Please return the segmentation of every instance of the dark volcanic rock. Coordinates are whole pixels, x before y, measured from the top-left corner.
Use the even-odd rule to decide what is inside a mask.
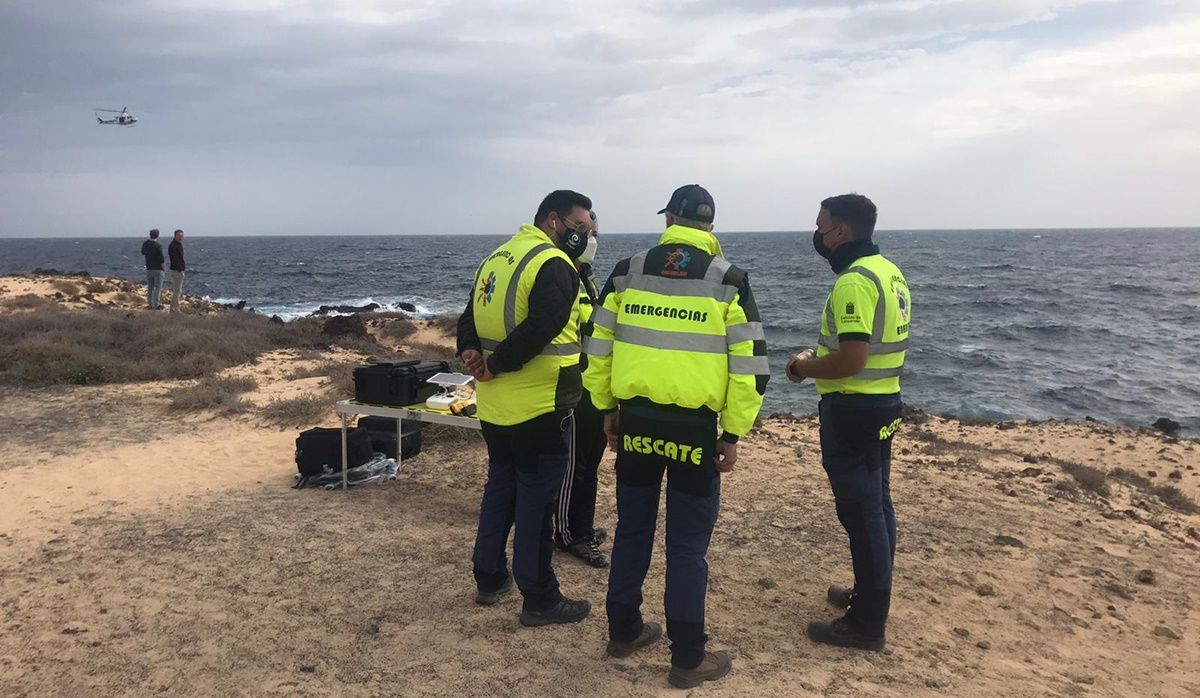
[[[417,312],[416,306],[414,304],[407,302],[400,302],[396,304],[400,309],[406,312],[413,313]]]
[[[65,272],[51,268],[35,268],[28,274],[31,276],[60,276],[86,278],[91,278],[91,274],[87,271],[69,272]]]
[[[284,324],[285,321],[278,315],[271,315],[270,322],[276,324]]]
[[[372,302],[362,306],[340,305],[323,305],[316,311],[311,314],[314,316],[323,316],[332,313],[350,314],[366,312],[373,312],[378,310],[382,307],[377,303]]]
[[[1152,425],[1152,427],[1170,435],[1177,435],[1181,428],[1180,423],[1167,417],[1159,417]]]

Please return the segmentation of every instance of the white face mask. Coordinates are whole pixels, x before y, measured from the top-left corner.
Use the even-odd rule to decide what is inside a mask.
[[[596,236],[590,236],[584,250],[577,259],[580,263],[588,264],[592,263],[596,257],[598,250],[598,240]]]

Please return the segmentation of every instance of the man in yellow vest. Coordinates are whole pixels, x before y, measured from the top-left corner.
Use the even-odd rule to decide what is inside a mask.
[[[578,278],[573,262],[587,247],[591,201],[575,191],[556,190],[545,197],[533,220],[481,262],[465,312],[458,322],[458,352],[476,380],[478,414],[488,450],[488,472],[472,561],[479,605],[494,605],[511,589],[514,579],[524,599],[520,622],[528,626],[579,622],[590,613],[590,603],[563,596],[551,564],[554,549],[551,526],[554,504],[569,462],[573,411],[581,396]],[[506,555],[509,532],[514,527],[512,573]]]
[[[769,376],[763,330],[746,273],[724,259],[720,243],[711,231],[716,207],[710,194],[698,184],[677,188],[665,209],[667,227],[656,246],[617,264],[601,294],[601,304],[592,315],[593,333],[585,341],[589,364],[583,380],[597,408],[606,413],[605,431],[616,454],[618,524],[613,545],[606,607],[609,624],[608,655],[623,658],[661,638],[661,626],[641,618],[642,588],[652,553],[663,476],[667,478],[665,619],[673,657],[668,682],[683,689],[723,677],[733,665],[727,652],[706,652],[705,603],[708,580],[706,554],[718,513],[722,473],[731,473],[737,459],[737,441],[754,426]]]
[[[792,357],[786,369],[790,380],[798,383],[814,377],[820,398],[819,408],[822,461],[834,495],[837,514],[849,538],[854,577],[854,588],[831,586],[826,597],[844,616],[831,622],[811,622],[807,633],[815,642],[876,651],[884,649],[886,620],[889,612],[896,539],[895,516],[890,491],[891,440],[901,421],[900,377],[908,344],[912,299],[900,268],[881,255],[872,238],[877,216],[876,206],[864,195],[846,194],[823,200],[812,239],[817,252],[829,261],[837,278],[823,310],[819,346]]]
[[[554,517],[555,542],[558,549],[569,553],[592,567],[601,568],[609,566],[608,557],[599,549],[608,532],[594,526],[599,466],[607,443],[603,428],[603,416],[592,403],[589,393],[585,389],[575,412],[573,447],[574,456],[564,479]],[[579,298],[581,336],[591,335],[591,317],[599,296],[592,268],[598,249],[598,223],[596,214],[592,210],[590,236],[585,250],[576,260],[576,269],[580,278]],[[587,358],[585,354],[581,359],[581,367],[586,370]]]

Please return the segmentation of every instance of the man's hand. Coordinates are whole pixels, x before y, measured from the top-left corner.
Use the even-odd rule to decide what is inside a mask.
[[[815,358],[817,351],[813,348],[808,348],[794,355],[790,358],[785,371],[788,379],[794,383],[802,383],[806,378],[799,366],[799,362]]]
[[[729,473],[734,469],[738,456],[738,445],[722,440],[718,440],[717,445],[717,455],[715,459],[715,466],[717,471],[721,473]]]
[[[615,411],[604,415],[604,432],[607,438],[608,445],[615,453],[618,449],[619,429],[619,413]]]
[[[486,364],[484,358],[480,352],[472,349],[469,349],[462,352],[461,357],[464,362],[467,372],[479,379],[482,373],[486,368]]]

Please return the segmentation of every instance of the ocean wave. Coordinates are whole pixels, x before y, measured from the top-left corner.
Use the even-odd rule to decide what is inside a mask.
[[[247,299],[247,306],[254,307],[256,312],[267,315],[277,315],[281,318],[288,321],[312,315],[322,306],[350,306],[361,307],[374,303],[379,305],[380,312],[407,312],[414,317],[423,319],[456,311],[454,304],[418,296],[402,297],[385,297],[377,298],[369,296],[365,297],[337,299],[324,301],[309,301],[289,303],[269,303],[257,304],[250,299],[216,298],[205,297],[205,299],[218,304],[234,304]],[[411,312],[404,309],[401,304],[411,304],[416,310]],[[334,316],[340,313],[329,313]]]

